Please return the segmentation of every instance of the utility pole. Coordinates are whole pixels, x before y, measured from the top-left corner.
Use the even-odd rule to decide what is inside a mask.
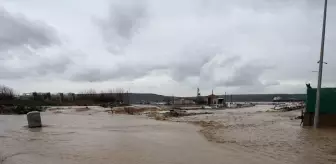
[[[319,65],[318,80],[317,88],[316,93],[316,100],[315,109],[314,124],[314,128],[317,128],[318,126],[319,120],[320,102],[320,93],[322,80],[322,76],[323,64],[324,64],[323,60],[324,52],[325,34],[326,23],[327,9],[327,4],[328,0],[325,0],[324,7],[323,21],[322,32],[321,44],[320,55]]]
[[[228,103],[226,93],[225,91],[224,99],[225,107],[229,106],[227,104],[227,101]]]
[[[175,103],[175,99],[173,94],[172,96],[172,105],[176,104]]]
[[[131,92],[129,87],[128,98],[129,104],[130,106],[132,102],[131,99]]]

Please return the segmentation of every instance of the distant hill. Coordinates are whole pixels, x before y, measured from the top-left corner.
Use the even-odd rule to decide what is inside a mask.
[[[164,101],[167,96],[160,95],[156,94],[148,93],[129,93],[130,101],[132,103],[140,103],[141,101],[156,102],[160,102]]]
[[[232,101],[235,102],[268,102],[272,101],[274,97],[280,96],[283,99],[292,99],[305,100],[306,98],[306,94],[238,94],[236,95],[232,95]],[[142,101],[151,101],[155,102],[157,101],[161,102],[167,99],[171,99],[171,96],[165,96],[156,94],[146,93],[131,93],[130,95],[131,103],[137,103]],[[219,97],[223,98],[227,100],[227,101],[231,101],[231,95],[226,95],[226,98],[225,97],[225,95],[216,95]],[[196,99],[196,97],[174,97],[177,98],[181,98]]]
[[[240,95],[232,95],[232,101],[235,102],[268,102],[272,101],[274,97],[280,96],[281,98],[286,100],[290,99],[305,100],[306,98],[306,94],[244,94]],[[226,97],[227,101],[231,101],[231,95],[226,95]],[[222,97],[225,98],[225,95],[221,95],[218,97]]]
[[[290,99],[305,100],[306,98],[306,94],[241,94],[237,95],[232,95],[232,101],[234,102],[270,102],[272,101],[274,97],[278,97],[279,96],[283,99]],[[169,100],[173,100],[171,96],[167,96],[150,93],[129,93],[130,103],[135,104],[135,103],[139,103],[143,101],[148,102],[161,102]],[[10,104],[19,105],[31,105],[36,106],[55,105],[59,105],[59,101],[55,102],[51,101],[33,100],[0,100],[0,105],[12,105]],[[227,102],[231,102],[231,95],[216,95],[219,97],[224,98]],[[76,100],[75,104],[91,104],[96,102],[91,101],[87,101],[81,102],[80,100]],[[193,99],[194,101],[197,97],[175,97],[175,99],[182,98]],[[64,102],[63,105],[75,105],[71,102],[68,102],[68,104]]]

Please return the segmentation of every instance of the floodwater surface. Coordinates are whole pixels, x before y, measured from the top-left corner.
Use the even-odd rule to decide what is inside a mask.
[[[129,164],[203,164],[207,163],[216,164],[230,163],[234,164],[287,163],[334,163],[336,152],[334,130],[329,130],[312,131],[314,130],[299,127],[300,121],[288,119],[294,113],[281,114],[261,112],[259,108],[242,109],[218,111],[211,115],[180,118],[174,121],[216,121],[217,126],[197,126],[181,122],[159,121],[149,119],[144,116],[111,115],[98,108],[87,110],[74,110],[66,109],[60,113],[46,112],[42,114],[42,120],[45,127],[36,129],[26,129],[26,116],[0,116],[0,164],[7,164]]]
[[[215,143],[223,149],[237,151],[243,154],[247,154],[257,158],[270,158],[283,163],[297,164],[336,163],[336,129],[328,128],[314,129],[307,127],[301,127],[301,119],[293,119],[301,114],[301,110],[282,112],[271,110],[269,105],[259,105],[251,108],[247,108],[220,110],[214,111],[214,114],[208,115],[201,115],[177,118],[171,119],[174,121],[195,123],[204,127],[200,130],[208,140]]]

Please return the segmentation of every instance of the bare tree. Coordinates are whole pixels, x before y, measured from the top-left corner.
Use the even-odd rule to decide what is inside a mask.
[[[45,99],[50,100],[51,100],[51,93],[50,92],[46,93],[45,98]]]
[[[96,94],[97,92],[93,89],[87,89],[89,90],[85,90],[79,93],[79,94],[92,95]]]
[[[11,100],[15,98],[14,90],[11,88],[4,85],[0,85],[0,100]]]
[[[95,99],[93,98],[97,97],[97,92],[93,89],[90,89],[83,91],[78,94],[78,97],[84,99]]]
[[[37,100],[38,99],[38,95],[37,92],[33,92],[32,94],[33,98],[33,100]]]
[[[93,96],[97,94],[97,92],[93,89],[92,88],[88,90],[85,92],[89,95]]]
[[[119,103],[125,103],[124,96],[125,92],[124,89],[120,88],[116,88],[118,89],[115,89],[116,98]]]
[[[97,102],[108,102],[112,103],[116,102],[121,104],[128,103],[129,103],[128,93],[123,89],[121,88],[117,88],[115,89],[109,89],[105,91],[97,92],[93,89],[86,90],[81,92],[78,94],[78,98],[85,99],[89,100],[87,99],[93,100]]]
[[[71,97],[71,101],[75,101],[76,99],[76,94],[74,93],[69,93],[69,94]]]
[[[59,93],[60,104],[61,103],[64,101],[64,94],[63,93]]]
[[[114,92],[114,90],[112,89],[108,89],[106,92],[106,93],[113,94]]]
[[[106,96],[107,96],[112,100],[114,101],[112,102],[116,102],[122,104],[129,103],[128,92],[127,92],[122,88],[116,88],[114,89],[108,89],[108,90],[104,92]]]

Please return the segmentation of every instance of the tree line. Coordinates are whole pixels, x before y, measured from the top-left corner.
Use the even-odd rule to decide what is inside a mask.
[[[4,85],[0,85],[0,100],[13,100],[15,97],[14,89]]]
[[[123,89],[121,88],[117,88],[115,89],[109,89],[105,91],[97,92],[96,90],[92,89],[88,89],[78,93],[77,94],[73,93],[69,93],[65,95],[64,93],[59,93],[55,95],[53,95],[49,92],[45,93],[42,93],[32,92],[28,99],[34,101],[56,102],[60,104],[65,103],[69,105],[73,104],[74,105],[78,102],[90,104],[96,103],[110,103],[129,104],[130,102],[129,93]],[[7,102],[13,100],[19,100],[21,99],[18,93],[12,88],[4,85],[0,85],[0,101],[3,102]]]

